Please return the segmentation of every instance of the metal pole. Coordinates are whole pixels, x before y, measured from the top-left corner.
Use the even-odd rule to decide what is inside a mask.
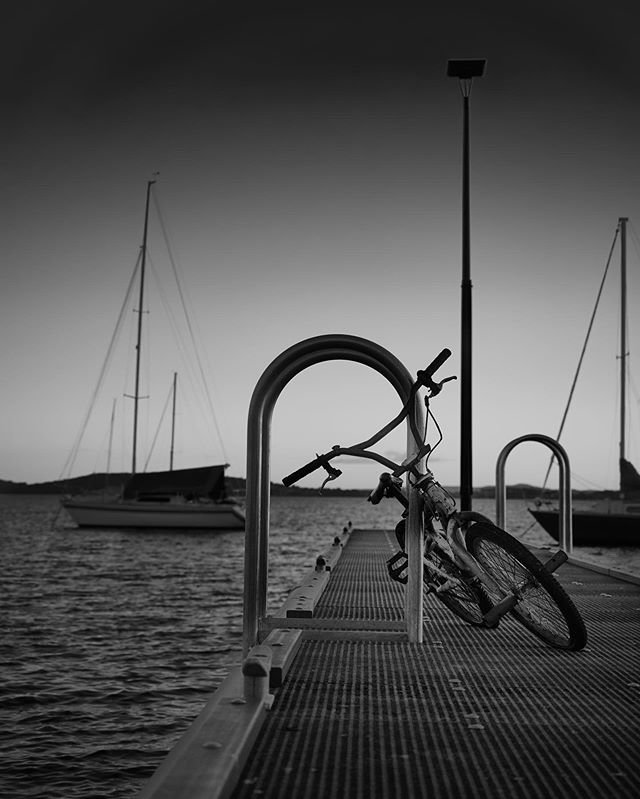
[[[462,197],[462,273],[461,296],[461,419],[460,432],[461,436],[460,457],[460,505],[462,510],[471,510],[471,497],[473,492],[472,469],[472,285],[470,273],[470,207],[469,184],[469,96],[471,85],[470,80],[467,88],[463,85],[463,174]]]
[[[114,426],[116,407],[116,400],[114,397],[112,405],[112,410],[110,422],[109,441],[107,460],[107,465],[106,469],[107,475],[110,475],[112,449]]]
[[[460,504],[462,511],[471,511],[471,497],[473,492],[472,457],[472,289],[470,263],[470,204],[469,171],[469,102],[474,77],[481,77],[484,73],[487,59],[453,59],[448,62],[447,75],[458,79],[463,101],[463,165],[462,188],[462,273],[461,296],[461,382]]]
[[[177,374],[175,371],[173,377],[172,402],[172,418],[171,433],[170,456],[170,463],[169,468],[171,472],[173,470],[174,458],[175,429],[176,409],[177,378]]]
[[[619,218],[621,238],[621,295],[620,350],[620,440],[619,447],[620,469],[620,492],[623,493],[622,474],[622,462],[625,458],[626,418],[626,360],[627,354],[626,331],[626,296],[627,292],[626,273],[626,228],[627,218]]]
[[[148,225],[150,197],[151,186],[156,182],[152,180],[147,183],[143,238],[141,253],[141,258],[138,319],[136,347],[136,360],[135,379],[133,433],[132,456],[132,474],[136,474],[137,443],[138,421],[139,391],[141,352],[142,326],[144,295],[144,284],[146,260]]]

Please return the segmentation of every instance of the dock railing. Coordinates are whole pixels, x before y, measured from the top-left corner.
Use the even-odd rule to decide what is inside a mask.
[[[413,380],[405,366],[390,352],[374,342],[354,336],[335,334],[315,337],[299,342],[283,352],[266,368],[254,389],[248,415],[244,595],[243,643],[245,656],[258,642],[260,621],[266,618],[270,508],[270,456],[271,420],[275,404],[282,390],[293,377],[311,365],[332,360],[349,360],[369,366],[388,380],[397,392],[403,404],[407,401]],[[406,593],[405,616],[409,640],[422,643],[423,629],[422,592],[422,561],[423,537],[418,510],[412,502],[407,523],[407,544],[410,568]],[[409,417],[407,423],[407,458],[417,454],[417,444],[412,437]],[[418,428],[422,427],[424,414],[417,398],[412,416]]]
[[[501,451],[498,457],[496,467],[496,522],[498,527],[505,528],[506,502],[505,465],[508,456],[515,447],[524,442],[539,442],[550,448],[558,460],[559,466],[559,546],[567,555],[571,555],[573,550],[572,527],[572,503],[569,459],[567,453],[558,441],[546,435],[533,433],[521,436],[508,443]]]

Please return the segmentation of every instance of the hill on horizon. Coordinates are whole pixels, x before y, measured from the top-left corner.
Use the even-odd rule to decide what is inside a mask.
[[[0,494],[56,494],[62,496],[72,494],[80,494],[104,492],[117,496],[129,478],[130,473],[93,473],[68,479],[34,483],[17,482],[0,479]],[[542,489],[524,482],[507,486],[507,497],[513,499],[534,499],[540,496]],[[318,488],[295,487],[287,488],[281,484],[271,482],[271,493],[275,496],[291,496],[318,495]],[[325,488],[322,494],[346,496],[367,496],[370,492],[370,488],[355,489]],[[226,483],[229,494],[242,495],[246,489],[246,478],[227,476]],[[582,491],[573,489],[572,496],[585,499],[618,496],[616,491]],[[495,486],[483,486],[474,489],[473,496],[477,498],[495,498]],[[555,489],[544,492],[549,499],[556,499],[559,492]],[[460,494],[457,486],[447,486],[447,490],[456,497]]]

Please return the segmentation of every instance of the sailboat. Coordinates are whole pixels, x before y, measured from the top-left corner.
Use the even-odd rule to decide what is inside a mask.
[[[133,422],[132,463],[131,474],[117,499],[89,497],[66,498],[60,503],[79,527],[106,528],[130,528],[182,530],[201,529],[222,530],[243,529],[245,522],[243,510],[238,503],[227,495],[225,477],[226,464],[178,470],[173,469],[173,451],[175,424],[176,372],[174,375],[170,467],[168,471],[141,472],[137,471],[137,462],[142,332],[149,211],[151,188],[156,181],[152,180],[147,183],[143,238],[140,260],[139,287],[139,302],[136,345],[136,357]]]
[[[231,530],[244,528],[245,518],[241,507],[232,499],[227,498],[225,489],[224,476],[225,465],[134,474],[124,486],[119,499],[103,501],[83,498],[62,500],[62,505],[79,527],[130,528],[186,530],[201,529]]]
[[[621,293],[620,362],[620,430],[619,455],[619,496],[601,500],[588,509],[572,511],[573,544],[579,546],[640,546],[640,474],[626,456],[626,360],[628,356],[626,336],[627,302],[626,279],[626,228],[627,218],[621,217],[619,221],[621,256]],[[559,510],[537,508],[528,510],[538,522],[555,540],[559,540]]]

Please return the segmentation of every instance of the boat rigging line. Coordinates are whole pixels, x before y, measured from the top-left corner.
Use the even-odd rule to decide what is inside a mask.
[[[164,240],[177,288],[191,343],[197,364],[209,411],[213,420],[224,461],[228,460],[225,449],[220,427],[200,354],[191,320],[192,315],[188,313],[187,303],[180,279],[178,270],[162,213],[157,196],[157,191],[153,191],[152,195],[155,209]]]
[[[177,374],[174,373],[168,395],[167,395],[153,439],[144,466],[144,471],[146,473],[153,453],[171,400],[173,409],[172,420],[171,438],[170,461],[169,471],[173,470],[174,439],[175,425],[175,399],[177,378]]]
[[[187,305],[187,298],[180,279],[178,269],[157,197],[157,189],[151,190],[154,180],[148,182],[148,199],[145,211],[145,226],[142,246],[139,251],[98,378],[77,434],[60,473],[59,480],[64,481],[70,477],[82,443],[115,353],[128,311],[134,303],[133,296],[137,281],[140,280],[141,288],[145,265],[150,267],[167,317],[194,387],[200,385],[200,391],[195,393],[200,398],[206,413],[212,421],[224,462],[228,460],[223,440],[191,318]],[[163,286],[146,243],[148,222],[148,203],[152,197],[153,203],[166,248],[188,334],[188,342],[185,338]],[[143,306],[143,294],[140,290],[139,307],[134,309],[138,314],[138,342],[136,346],[136,364],[135,387],[133,395],[124,394],[133,398],[137,407],[140,395],[140,344],[142,333],[142,317],[147,311]],[[134,411],[134,450],[132,454],[132,472],[136,472],[137,408]],[[146,472],[155,442],[155,437],[144,467]],[[161,417],[161,423],[166,411],[166,405]]]
[[[70,473],[76,459],[85,433],[110,364],[123,326],[123,322],[130,303],[137,275],[140,267],[142,256],[139,252],[122,304],[99,376],[95,387],[90,399],[88,407],[76,437],[61,471],[60,480],[70,478]]]
[[[621,230],[621,223],[619,222],[616,228],[604,271],[598,291],[586,334],[570,390],[568,398],[556,438],[559,442],[563,431],[573,397],[591,333],[596,315],[611,262],[616,243]],[[546,489],[546,485],[554,462],[555,456],[551,455],[541,490],[541,496]]]

